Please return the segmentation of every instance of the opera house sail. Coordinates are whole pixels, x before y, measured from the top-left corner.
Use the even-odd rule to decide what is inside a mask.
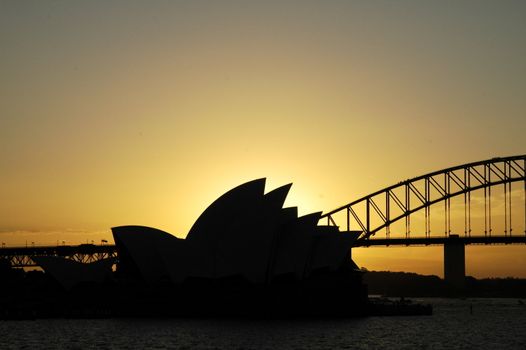
[[[356,233],[339,231],[337,227],[319,226],[320,212],[298,217],[297,208],[283,208],[291,183],[265,193],[265,178],[245,183],[227,192],[211,204],[195,222],[184,240],[154,228],[132,225],[112,228],[118,259],[114,277],[115,307],[121,314],[224,315],[358,315],[363,313],[367,298],[367,291],[361,280],[361,274],[350,256],[350,250],[357,237]],[[44,267],[69,289],[74,282],[73,275],[78,266],[57,261],[42,261]],[[86,270],[92,281],[100,280],[108,268],[107,264],[100,264],[100,272],[95,264]]]
[[[186,300],[178,306],[188,312],[204,309],[220,313],[259,312],[329,313],[354,313],[365,302],[367,293],[360,274],[349,253],[357,235],[349,232],[340,232],[337,227],[319,226],[320,212],[298,217],[297,208],[282,208],[291,185],[285,185],[265,194],[265,179],[258,179],[241,185],[227,192],[211,204],[195,222],[184,240],[159,230],[141,226],[119,226],[112,229],[119,256],[118,271],[122,278],[135,283],[139,281],[152,290],[168,285],[173,286],[178,294]],[[199,296],[207,294],[206,303]]]

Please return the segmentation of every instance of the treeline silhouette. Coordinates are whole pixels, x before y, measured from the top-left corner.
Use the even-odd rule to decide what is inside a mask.
[[[364,270],[364,282],[368,287],[369,294],[397,297],[443,297],[454,296],[477,297],[495,297],[526,298],[526,279],[512,278],[491,278],[479,279],[469,276],[466,277],[465,289],[463,291],[453,290],[446,284],[444,280],[434,275],[421,275],[414,273],[382,271],[370,271]]]

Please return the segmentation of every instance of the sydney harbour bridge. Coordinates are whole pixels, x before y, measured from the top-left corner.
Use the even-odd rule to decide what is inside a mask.
[[[320,224],[338,226],[341,231],[352,231],[360,233],[354,247],[387,246],[444,245],[444,278],[452,284],[462,288],[465,275],[465,245],[474,244],[494,245],[499,244],[526,244],[526,155],[491,159],[465,164],[437,171],[400,182],[353,201],[321,215]],[[61,256],[82,263],[88,263],[108,258],[118,258],[115,246],[108,244],[83,244],[78,246],[18,247],[1,247],[0,258],[8,261],[12,267],[37,266],[31,256]]]

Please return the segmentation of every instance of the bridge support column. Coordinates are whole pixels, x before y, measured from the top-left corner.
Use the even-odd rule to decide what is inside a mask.
[[[465,246],[459,239],[459,235],[451,235],[444,245],[444,279],[447,287],[451,292],[456,293],[462,292],[465,287]]]

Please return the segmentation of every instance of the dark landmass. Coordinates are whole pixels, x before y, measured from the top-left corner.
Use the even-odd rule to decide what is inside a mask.
[[[249,289],[250,293],[244,293],[248,290],[242,285],[221,280],[221,286],[207,284],[203,281],[189,284],[183,289],[175,289],[167,285],[149,288],[125,285],[117,278],[109,279],[101,284],[83,284],[66,291],[57,281],[42,271],[32,271],[26,272],[0,264],[0,319],[24,319],[52,317],[84,318],[103,317],[167,317],[175,315],[187,317],[210,315],[214,305],[237,304],[244,304],[243,310],[248,310],[252,307],[257,307],[257,311],[250,314],[265,314],[278,304],[281,316],[302,314],[297,310],[306,305],[310,305],[309,315],[313,315],[313,304],[308,300],[324,300],[320,307],[338,310],[343,306],[336,301],[345,299],[343,295],[339,297],[333,294],[334,289],[326,289],[326,280],[312,281],[298,290],[287,285],[286,281],[269,290]],[[363,281],[368,290],[355,290],[350,284],[347,288],[342,288],[341,293],[348,295],[365,293],[396,298],[400,301],[392,302],[383,300],[379,303],[372,298],[368,304],[356,303],[347,305],[348,310],[353,310],[354,316],[377,315],[431,314],[431,306],[413,305],[405,303],[403,298],[418,297],[505,297],[522,299],[526,298],[526,279],[506,278],[476,279],[472,277],[466,277],[466,288],[462,291],[452,291],[441,278],[413,273],[380,271],[363,271]],[[196,303],[188,303],[194,299],[199,300],[200,309],[195,308]],[[348,300],[361,300],[357,294]],[[224,310],[217,310],[217,314],[225,314]],[[292,308],[284,314],[285,306]],[[294,306],[289,300],[298,300]],[[297,295],[304,295],[299,300]],[[246,294],[245,300],[241,296]]]
[[[305,284],[289,284],[284,280],[271,287],[259,287],[247,285],[239,280],[220,280],[219,284],[208,281],[191,281],[178,288],[168,285],[149,287],[142,285],[131,285],[115,277],[107,280],[101,284],[83,283],[69,290],[64,289],[54,278],[42,271],[31,271],[27,272],[0,264],[0,320],[21,320],[49,318],[166,317],[253,317],[262,318],[335,317],[349,317],[411,315],[431,315],[432,305],[423,305],[402,300],[372,299],[368,301],[366,286],[352,282],[341,283],[324,275],[316,276]],[[361,278],[363,274],[354,272],[352,277]]]
[[[494,297],[517,298],[526,298],[526,279],[512,278],[495,278],[477,279],[473,277],[467,276],[465,282],[465,289],[461,291],[457,290],[453,290],[447,286],[444,280],[434,275],[420,275],[415,273],[380,271],[366,271],[364,274],[364,282],[368,287],[369,294],[396,297]]]
[[[11,268],[5,263],[0,264],[0,319],[73,318],[146,317],[237,317],[260,318],[333,317],[363,317],[369,315],[366,286],[361,283],[363,274],[356,270],[325,271],[313,274],[307,279],[299,283],[293,278],[276,280],[270,285],[260,285],[252,284],[238,275],[214,280],[201,278],[187,279],[183,284],[174,285],[167,281],[153,285],[145,284],[116,272],[101,283],[80,283],[69,289],[64,288],[53,276],[42,271],[26,271]],[[380,312],[385,309],[393,313],[419,314],[423,312],[417,306],[395,305],[379,306],[374,310]]]

